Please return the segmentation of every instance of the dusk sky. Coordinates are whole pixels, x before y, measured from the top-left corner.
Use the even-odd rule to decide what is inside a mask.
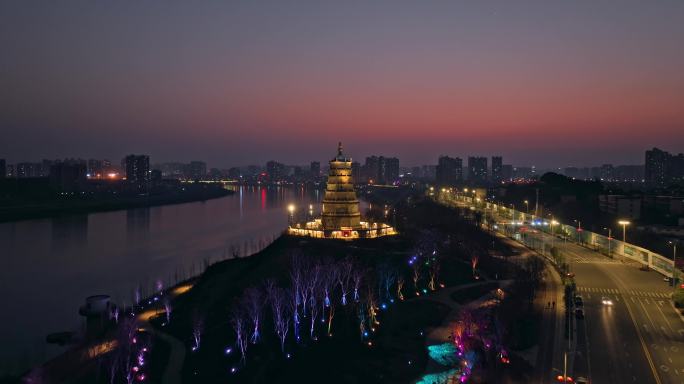
[[[62,157],[109,158],[116,162],[127,153],[149,153],[152,162],[203,160],[216,167],[251,164],[273,159],[292,164],[332,158],[339,139],[357,161],[371,153],[398,156],[404,165],[435,164],[439,153],[457,156],[502,154],[507,164],[549,166],[643,163],[643,150],[655,146],[678,153],[684,150],[684,1],[281,1],[4,1],[0,2],[0,157],[12,162]]]

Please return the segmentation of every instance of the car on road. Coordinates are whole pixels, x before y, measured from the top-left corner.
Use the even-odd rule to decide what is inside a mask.
[[[585,315],[584,310],[581,308],[576,308],[575,311],[575,317],[578,319],[584,319]]]
[[[578,384],[589,384],[589,382],[587,378],[583,377],[577,377],[576,381],[574,381]]]
[[[605,296],[601,298],[601,301],[603,305],[612,306],[613,304],[613,302],[611,298]]]
[[[583,305],[583,300],[582,296],[578,295],[576,295],[574,299],[575,306],[578,307],[582,307]]]

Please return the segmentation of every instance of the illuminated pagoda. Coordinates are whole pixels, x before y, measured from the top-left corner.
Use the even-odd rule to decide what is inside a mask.
[[[346,233],[353,230],[361,229],[359,205],[359,202],[356,196],[352,179],[352,160],[349,158],[345,158],[342,149],[341,141],[338,146],[338,153],[336,157],[330,161],[330,168],[323,202],[322,217],[323,231],[330,232],[339,229]]]
[[[370,238],[397,234],[393,227],[383,223],[372,223],[361,221],[361,216],[359,208],[359,204],[354,187],[352,176],[352,159],[344,156],[341,141],[338,145],[338,155],[329,162],[330,168],[324,198],[322,202],[322,214],[320,218],[304,223],[295,223],[292,207],[290,212],[291,218],[288,234],[321,238],[338,238],[343,239]],[[313,215],[311,206],[309,214]]]

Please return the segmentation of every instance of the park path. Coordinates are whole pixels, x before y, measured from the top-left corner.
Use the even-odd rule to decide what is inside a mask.
[[[182,378],[181,373],[185,359],[186,349],[185,345],[178,339],[166,333],[160,331],[151,326],[145,328],[155,336],[167,343],[170,348],[169,356],[166,367],[162,376],[162,384],[182,384]]]
[[[160,303],[157,306],[139,314],[138,319],[142,328],[149,332],[154,336],[167,343],[170,350],[168,360],[162,376],[161,384],[182,384],[182,369],[184,364],[186,352],[186,347],[184,343],[177,338],[154,327],[149,321],[153,317],[164,312]],[[176,287],[169,291],[169,296],[175,298],[183,294],[192,288],[192,284],[185,284]]]
[[[431,345],[440,344],[451,341],[450,336],[458,320],[458,316],[461,308],[476,308],[490,299],[490,295],[486,294],[479,298],[464,305],[460,305],[450,297],[453,293],[463,289],[488,284],[494,282],[491,280],[484,280],[484,281],[446,288],[427,296],[419,298],[418,300],[428,300],[435,301],[448,306],[450,311],[439,326],[429,329],[426,334],[425,343],[426,348]],[[425,370],[425,374],[438,373],[449,369],[448,367],[442,366],[429,357],[428,362]],[[499,287],[506,287],[511,284],[514,280],[499,280]]]

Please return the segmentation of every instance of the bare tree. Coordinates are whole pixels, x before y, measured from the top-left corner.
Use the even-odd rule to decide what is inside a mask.
[[[310,304],[310,299],[313,295],[318,283],[321,267],[319,263],[312,264],[308,264],[306,270],[304,271],[303,286],[301,291],[302,305],[302,314],[305,319],[307,315],[307,308]]]
[[[372,328],[373,326],[381,324],[377,320],[377,300],[370,286],[369,286],[367,291],[366,302],[365,300],[366,305],[366,309],[368,314],[368,318]]]
[[[400,300],[404,300],[404,297],[402,291],[405,281],[404,276],[401,274],[400,274],[397,279],[397,296],[399,299]]]
[[[339,284],[341,292],[341,302],[343,306],[347,304],[347,295],[350,287],[350,283],[352,275],[353,265],[351,259],[347,258],[336,264],[337,270],[337,280]]]
[[[234,331],[236,335],[236,344],[240,350],[241,356],[241,361],[243,365],[246,361],[246,353],[248,341],[249,334],[247,317],[244,312],[244,310],[237,302],[233,307],[231,314],[230,321]]]
[[[166,320],[165,326],[166,325],[170,324],[170,321],[172,308],[170,303],[170,299],[168,297],[164,299],[164,304]]]
[[[192,350],[195,351],[199,349],[201,344],[201,337],[203,330],[204,324],[204,320],[202,316],[196,308],[193,315],[193,326],[192,331],[194,344],[193,345]]]
[[[439,273],[441,266],[441,260],[437,257],[433,257],[429,262],[428,270],[429,280],[429,289],[434,291],[436,288],[436,280],[438,279]]]
[[[289,328],[289,317],[288,310],[293,310],[293,308],[288,308],[290,293],[281,288],[273,289],[269,298],[271,305],[273,316],[274,329],[281,343],[281,349],[284,354],[285,351],[284,346]]]
[[[413,275],[412,276],[414,287],[418,292],[418,281],[420,280],[422,271],[422,266],[418,258],[415,262],[411,264],[412,268]]]
[[[316,286],[309,296],[309,300],[310,304],[309,306],[310,310],[310,327],[309,338],[314,339],[315,324],[319,314],[319,306],[317,305],[319,300],[322,302],[323,298],[319,289]]]
[[[334,288],[337,283],[337,277],[338,271],[335,264],[328,264],[325,268],[325,273],[322,282],[322,287],[324,295],[323,303],[324,307],[323,315],[325,315],[325,308],[329,309],[328,310],[328,323],[327,332],[329,336],[331,333],[332,321],[334,317],[335,311],[335,303],[332,297],[333,292]]]
[[[251,328],[252,328],[250,340],[254,345],[260,340],[260,320],[263,309],[262,307],[263,299],[261,292],[257,287],[251,287],[246,289],[243,298],[245,308],[251,322]]]
[[[473,276],[477,275],[476,274],[476,269],[479,262],[479,257],[477,253],[473,252],[471,255],[471,264]]]
[[[362,340],[365,336],[367,331],[366,329],[367,315],[367,311],[365,302],[358,302],[357,305],[357,311],[356,309],[357,317],[359,322],[359,326],[360,336]]]
[[[391,299],[391,294],[390,290],[397,278],[397,270],[388,264],[383,264],[379,270],[379,286],[378,297],[380,301],[387,300]]]
[[[292,303],[293,328],[294,328],[295,338],[298,342],[300,339],[299,331],[300,317],[299,308],[301,304],[304,277],[306,265],[305,259],[298,253],[293,253],[291,260],[290,277],[292,286],[290,292]]]
[[[358,267],[353,270],[352,277],[354,289],[353,291],[353,295],[354,301],[359,302],[360,298],[359,290],[366,271],[359,267]]]
[[[135,318],[125,317],[120,324],[118,328],[116,337],[118,345],[115,352],[112,357],[110,371],[110,383],[116,382],[117,374],[120,372],[123,379],[127,384],[131,384],[135,380],[133,367],[136,362],[135,355],[137,344],[136,334],[138,326],[137,322]]]

